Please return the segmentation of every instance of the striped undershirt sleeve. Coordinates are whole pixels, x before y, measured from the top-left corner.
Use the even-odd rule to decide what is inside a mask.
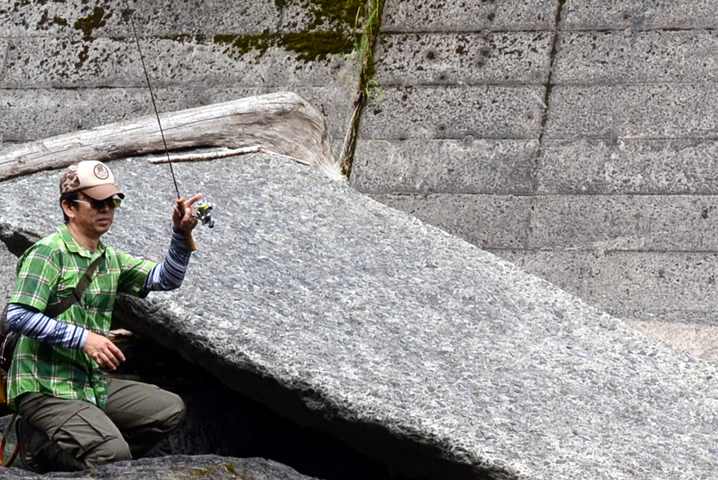
[[[184,232],[177,232],[173,230],[172,238],[168,252],[163,262],[154,266],[150,272],[143,288],[143,292],[156,291],[163,291],[172,290],[178,288],[182,285],[189,261],[191,255]]]
[[[83,348],[89,332],[82,327],[65,323],[49,317],[24,305],[12,303],[8,305],[7,325],[10,330],[14,331],[43,343],[55,346],[77,349]]]

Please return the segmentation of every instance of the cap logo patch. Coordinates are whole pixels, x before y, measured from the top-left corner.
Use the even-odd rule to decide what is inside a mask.
[[[93,172],[95,176],[95,177],[101,180],[106,180],[109,176],[109,172],[105,165],[100,163],[99,163],[94,166]]]
[[[65,172],[61,181],[61,193],[66,193],[75,191],[80,185],[80,181],[77,172],[77,165],[71,165]]]

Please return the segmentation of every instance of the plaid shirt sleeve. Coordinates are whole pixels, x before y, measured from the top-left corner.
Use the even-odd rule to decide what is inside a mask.
[[[144,297],[148,293],[142,289],[149,274],[152,269],[156,264],[155,262],[134,257],[121,251],[115,250],[116,255],[119,265],[120,274],[117,291],[135,296]]]
[[[13,294],[10,299],[10,303],[22,304],[31,307],[36,310],[42,312],[46,309],[48,300],[54,295],[54,291],[61,269],[57,262],[53,248],[46,245],[39,244],[27,252],[19,261],[18,276]]]

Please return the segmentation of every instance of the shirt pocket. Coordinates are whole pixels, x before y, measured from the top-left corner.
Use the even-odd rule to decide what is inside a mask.
[[[103,313],[111,312],[113,308],[116,296],[118,280],[118,276],[106,271],[104,272],[96,271],[92,278],[91,282],[84,294],[81,301],[81,305],[85,308],[94,312]]]
[[[54,292],[49,300],[49,305],[51,306],[57,304],[62,300],[71,296],[80,278],[78,274],[77,270],[63,266],[60,273]]]

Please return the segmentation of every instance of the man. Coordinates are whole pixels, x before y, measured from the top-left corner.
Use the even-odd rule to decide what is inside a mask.
[[[161,264],[142,260],[103,244],[100,237],[112,227],[115,211],[125,196],[115,185],[113,173],[99,161],[83,161],[66,169],[60,183],[60,202],[65,222],[52,234],[30,247],[18,261],[18,278],[10,300],[7,318],[8,328],[22,334],[17,344],[8,376],[8,405],[20,414],[21,455],[27,467],[36,471],[75,471],[143,455],[179,425],[185,414],[185,405],[178,396],[152,385],[105,377],[103,370],[115,370],[125,359],[121,350],[108,339],[114,302],[120,292],[142,297],[154,290],[171,290],[181,286],[190,257],[187,236],[198,223],[191,206],[203,196],[196,195],[186,202],[184,215],[176,205],[172,216],[173,231],[168,254]],[[42,313],[70,295],[91,264],[100,257],[90,284],[80,299],[55,319]]]

